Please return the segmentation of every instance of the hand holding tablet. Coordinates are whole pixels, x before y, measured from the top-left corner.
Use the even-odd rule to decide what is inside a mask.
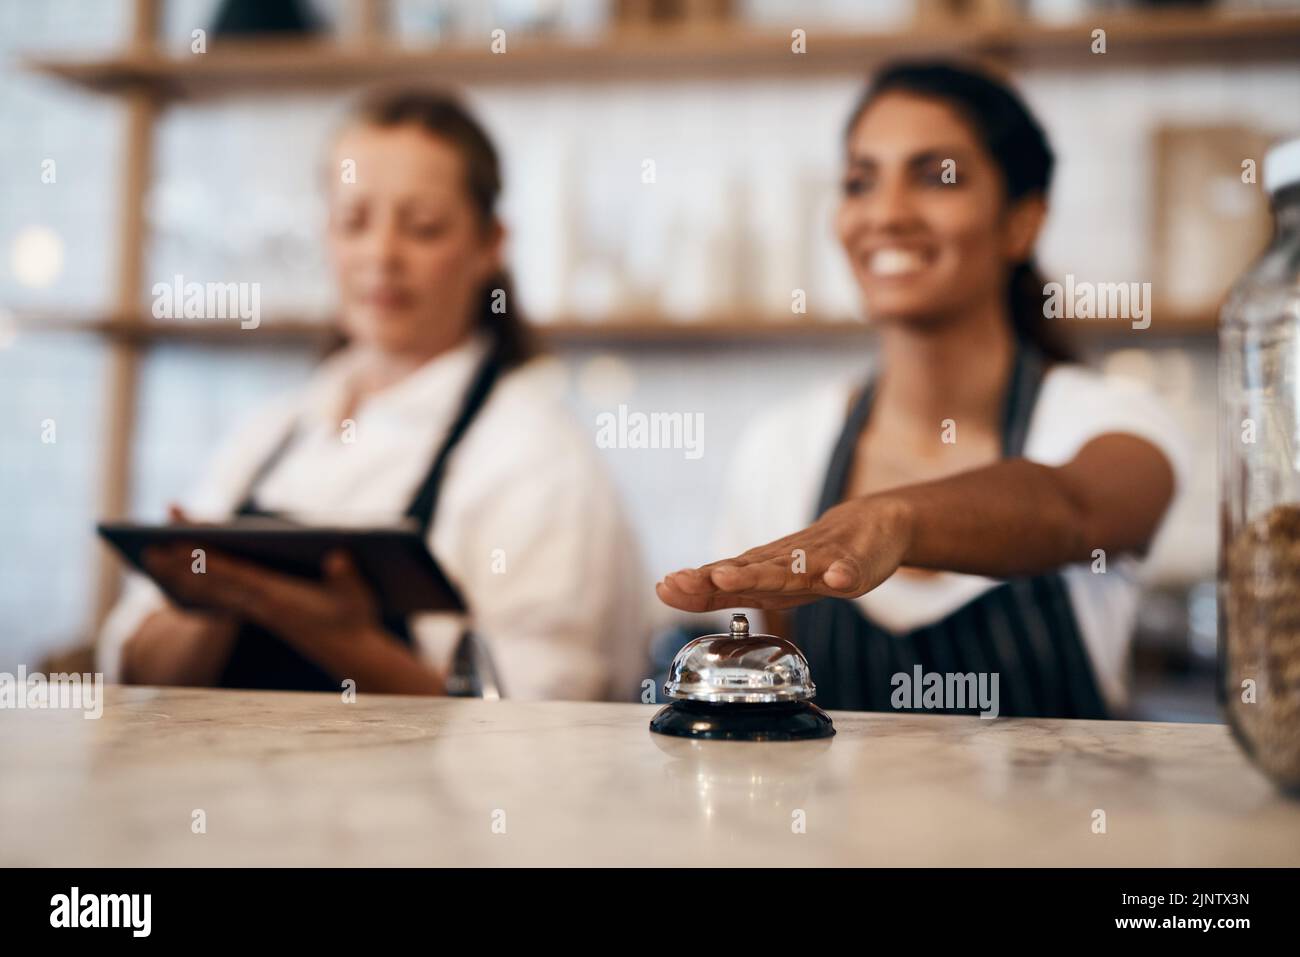
[[[418,530],[409,527],[349,528],[304,526],[277,519],[239,519],[223,524],[176,523],[161,525],[101,523],[97,531],[135,567],[146,574],[180,607],[208,610],[216,605],[227,610],[241,600],[255,601],[259,582],[250,565],[314,583],[326,582],[341,589],[351,581],[362,583],[383,616],[401,616],[427,611],[464,611],[463,601],[430,554]],[[190,588],[186,576],[212,575]]]

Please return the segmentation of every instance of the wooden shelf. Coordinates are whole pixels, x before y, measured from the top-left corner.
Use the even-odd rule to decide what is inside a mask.
[[[602,322],[575,320],[534,323],[532,329],[545,342],[557,345],[634,345],[763,342],[786,342],[810,337],[839,339],[861,337],[869,332],[862,323],[854,321],[833,322],[743,319],[735,317],[706,318],[694,321],[674,321],[663,317],[641,316]],[[115,317],[90,318],[68,314],[20,314],[17,324],[20,332],[97,335],[115,341],[143,345],[177,343],[248,347],[291,345],[326,345],[336,336],[331,322],[288,318],[264,319],[256,329],[241,330],[238,321],[189,320],[163,321]]]
[[[512,38],[506,54],[492,54],[487,47],[458,44],[417,48],[382,43],[213,41],[207,54],[171,55],[144,49],[90,59],[29,57],[24,63],[31,69],[98,92],[115,93],[144,88],[162,97],[205,97],[280,88],[338,88],[385,81],[497,83],[763,75],[778,76],[835,73],[864,74],[874,62],[893,57],[933,55],[991,58],[1011,66],[1141,68],[1170,63],[1300,59],[1300,13],[1225,14],[1183,11],[1130,14],[1099,12],[1083,24],[1053,25],[1026,21],[987,25],[950,25],[875,34],[809,30],[807,54],[791,53],[789,31],[723,27],[620,31],[596,42]],[[1107,31],[1107,54],[1091,53],[1091,31],[1099,27]]]
[[[738,345],[852,341],[872,337],[870,326],[856,320],[817,321],[723,316],[684,321],[646,315],[599,322],[572,320],[537,323],[532,326],[543,342],[556,346],[655,347],[683,347],[702,344]],[[266,319],[255,329],[241,330],[237,321],[192,320],[160,321],[118,317],[88,318],[62,314],[30,313],[16,317],[20,332],[98,335],[113,341],[142,346],[171,343],[257,348],[280,346],[323,347],[335,337],[332,324],[318,320]],[[1075,320],[1062,322],[1068,335],[1083,344],[1093,341],[1130,341],[1136,346],[1149,339],[1166,341],[1175,338],[1207,338],[1217,333],[1216,316],[1208,312],[1153,321],[1148,330],[1133,330],[1128,322]]]

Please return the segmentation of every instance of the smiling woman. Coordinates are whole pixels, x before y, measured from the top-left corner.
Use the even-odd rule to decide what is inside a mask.
[[[1044,314],[1044,283],[1031,251],[1044,217],[1055,157],[1041,129],[1011,91],[979,75],[943,66],[903,66],[882,72],[855,109],[848,126],[846,167],[837,230],[869,308],[883,316],[922,318],[939,310],[961,310],[977,293],[1003,301],[1015,331],[1047,356],[1064,361],[1074,355]],[[925,221],[926,230],[871,230],[869,215],[881,202],[907,201]],[[874,194],[875,207],[867,206],[867,194]],[[906,188],[906,197],[890,192]]]
[[[837,384],[760,419],[742,442],[720,550],[734,557],[668,575],[657,588],[663,602],[692,612],[746,606],[777,611],[794,608],[793,635],[813,667],[822,707],[890,711],[894,677],[914,673],[998,675],[1003,716],[1104,717],[1123,709],[1127,642],[1137,600],[1137,567],[1187,470],[1179,432],[1149,394],[1080,367],[1044,314],[1045,286],[1032,254],[1045,214],[1054,158],[1041,127],[1014,92],[993,77],[946,63],[920,63],[889,67],[877,77],[850,118],[837,233],[880,341],[879,363],[864,382]]]

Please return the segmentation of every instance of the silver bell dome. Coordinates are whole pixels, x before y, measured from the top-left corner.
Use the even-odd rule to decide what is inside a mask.
[[[708,702],[749,704],[802,701],[814,698],[815,690],[807,660],[792,642],[772,635],[750,634],[746,614],[733,614],[729,633],[702,636],[686,644],[675,656],[663,691],[670,698]]]

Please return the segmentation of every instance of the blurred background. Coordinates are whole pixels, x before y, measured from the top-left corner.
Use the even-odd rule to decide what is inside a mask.
[[[333,292],[324,264],[320,167],[327,138],[349,96],[373,82],[435,82],[459,88],[490,129],[505,158],[510,257],[525,311],[542,331],[583,423],[614,407],[704,413],[704,456],[693,460],[674,450],[603,450],[641,533],[649,575],[712,559],[713,522],[736,435],[752,412],[832,377],[863,371],[874,348],[831,228],[844,122],[872,67],[896,55],[947,54],[975,59],[1014,77],[1051,136],[1060,163],[1040,259],[1048,278],[1153,283],[1153,323],[1143,331],[1113,320],[1069,323],[1091,363],[1153,383],[1196,442],[1199,470],[1155,549],[1135,647],[1136,717],[1214,721],[1215,319],[1222,293],[1268,239],[1268,211],[1259,187],[1242,183],[1242,163],[1300,127],[1300,1],[1042,0],[308,0],[248,4],[203,0],[0,0],[0,670],[37,666],[90,640],[119,583],[116,563],[95,543],[94,521],[111,516],[162,519],[166,503],[189,489],[213,446],[266,398],[304,380],[327,341]],[[208,320],[153,320],[148,309],[150,287],[181,273],[187,280],[260,282],[263,322],[255,332]],[[243,7],[284,28],[262,37],[239,29]],[[806,292],[807,314],[791,313],[793,289]],[[804,30],[807,53],[791,53],[793,30]],[[57,423],[57,442],[41,441],[45,421]]]

